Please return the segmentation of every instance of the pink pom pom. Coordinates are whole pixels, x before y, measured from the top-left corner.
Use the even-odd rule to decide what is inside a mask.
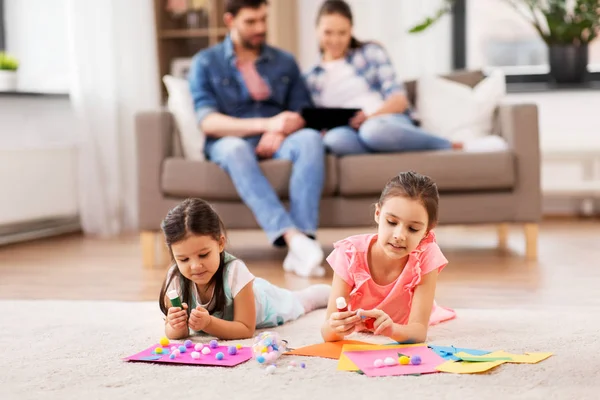
[[[200,351],[202,350],[203,346],[201,343],[197,343],[194,348],[195,350],[199,352]]]

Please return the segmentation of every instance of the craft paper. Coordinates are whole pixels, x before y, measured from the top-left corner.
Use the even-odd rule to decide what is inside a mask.
[[[459,352],[454,355],[463,361],[474,362],[491,362],[504,360],[503,361],[511,362],[513,358],[506,356],[494,356],[495,353],[491,353],[486,355],[481,356],[477,355],[471,355],[463,352]]]
[[[188,348],[186,352],[181,354],[174,359],[168,358],[171,352],[169,347],[183,345],[183,343],[172,343],[167,346],[163,346],[156,344],[141,352],[128,357],[123,360],[128,361],[134,361],[160,363],[196,365],[232,367],[247,361],[252,358],[252,352],[250,347],[243,347],[238,349],[236,355],[228,355],[228,346],[220,346],[215,349],[211,349],[211,353],[205,355],[200,352],[200,359],[192,359],[191,354],[195,348]],[[223,360],[218,360],[214,357],[218,352],[222,352],[224,356]],[[156,354],[154,350],[158,347],[162,347],[164,353]]]
[[[437,370],[441,372],[453,373],[462,374],[469,374],[480,373],[485,372],[502,364],[508,362],[504,360],[495,361],[491,362],[459,362],[452,360],[450,360],[436,367]]]
[[[508,358],[507,363],[527,363],[532,364],[540,362],[548,358],[554,354],[549,352],[539,353],[526,353],[523,355],[512,354],[501,350],[482,356],[486,358],[490,357],[501,358]],[[467,361],[480,361],[477,356],[471,356],[468,354],[462,353],[458,353],[455,355],[459,357],[464,360],[467,360],[461,356],[465,355],[469,360]]]
[[[463,348],[459,348],[452,346],[444,346],[428,345],[429,349],[430,348],[440,356],[447,360],[453,360],[457,361],[461,359],[455,355],[455,353],[462,352],[467,353],[470,355],[486,355],[490,353],[490,351]]]
[[[383,346],[388,348],[379,350],[359,351],[344,351],[344,353],[364,374],[370,377],[381,376],[411,375],[416,374],[434,373],[437,372],[436,367],[444,363],[444,359],[438,355],[426,346],[419,346],[405,347],[401,349],[394,348],[394,346]],[[407,356],[419,355],[422,360],[421,365],[400,365],[375,367],[373,362],[377,359],[384,359],[388,357],[392,357],[397,361],[399,352]]]
[[[398,345],[394,344],[384,345],[376,345],[372,344],[366,345],[353,345],[349,344],[343,346],[342,353],[339,359],[338,363],[337,370],[344,371],[359,371],[360,369],[346,356],[345,352],[350,351],[368,351],[384,349],[397,349],[397,353],[403,353],[402,348],[411,347],[423,347],[425,344],[414,344]]]
[[[342,341],[322,343],[303,347],[285,353],[286,355],[309,356],[326,358],[335,359],[339,359],[344,345],[352,344],[363,345],[371,345],[370,343],[353,340],[342,340]]]

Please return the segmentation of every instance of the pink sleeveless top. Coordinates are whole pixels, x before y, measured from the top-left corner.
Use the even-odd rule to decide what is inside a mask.
[[[336,274],[352,287],[348,305],[351,310],[362,309],[367,310],[377,308],[387,313],[395,323],[406,324],[408,320],[414,291],[421,281],[422,276],[435,270],[440,271],[446,266],[448,262],[436,242],[434,233],[430,232],[421,242],[415,250],[409,254],[409,258],[404,269],[395,281],[385,286],[379,285],[373,281],[368,264],[368,252],[370,244],[378,238],[376,234],[355,235],[334,243],[334,250],[326,259]],[[434,303],[430,320],[432,325],[455,318],[456,314],[453,310],[441,307]]]

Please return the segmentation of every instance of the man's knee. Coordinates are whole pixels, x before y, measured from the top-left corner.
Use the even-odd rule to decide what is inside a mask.
[[[292,134],[293,136],[293,140],[298,143],[299,148],[308,150],[313,151],[324,151],[324,146],[323,139],[320,133],[316,130],[308,128],[304,128]]]
[[[392,123],[384,117],[378,117],[376,118],[370,119],[364,122],[360,128],[358,134],[364,144],[373,149],[385,149],[388,145],[389,142],[392,137],[399,137],[402,133],[400,132],[401,127]]]
[[[249,158],[254,158],[253,150],[250,144],[241,138],[237,137],[225,137],[220,139],[216,142],[211,150],[211,160],[219,164],[223,164],[228,162],[248,159]]]

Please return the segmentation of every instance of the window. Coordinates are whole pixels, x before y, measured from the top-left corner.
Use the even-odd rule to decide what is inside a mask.
[[[4,20],[4,11],[3,13],[4,7],[4,1],[0,0],[0,51],[3,51],[5,48],[5,39]]]
[[[455,68],[479,69],[494,68],[500,68],[506,73],[508,81],[545,81],[546,75],[549,71],[548,58],[548,48],[535,29],[522,15],[504,0],[458,0],[455,9],[455,22],[454,30],[462,31],[462,35],[455,35],[455,60],[463,61],[455,64]],[[589,46],[588,70],[595,74],[591,74],[593,80],[597,80],[600,73],[600,38],[596,38]],[[463,24],[462,28],[456,24]]]

